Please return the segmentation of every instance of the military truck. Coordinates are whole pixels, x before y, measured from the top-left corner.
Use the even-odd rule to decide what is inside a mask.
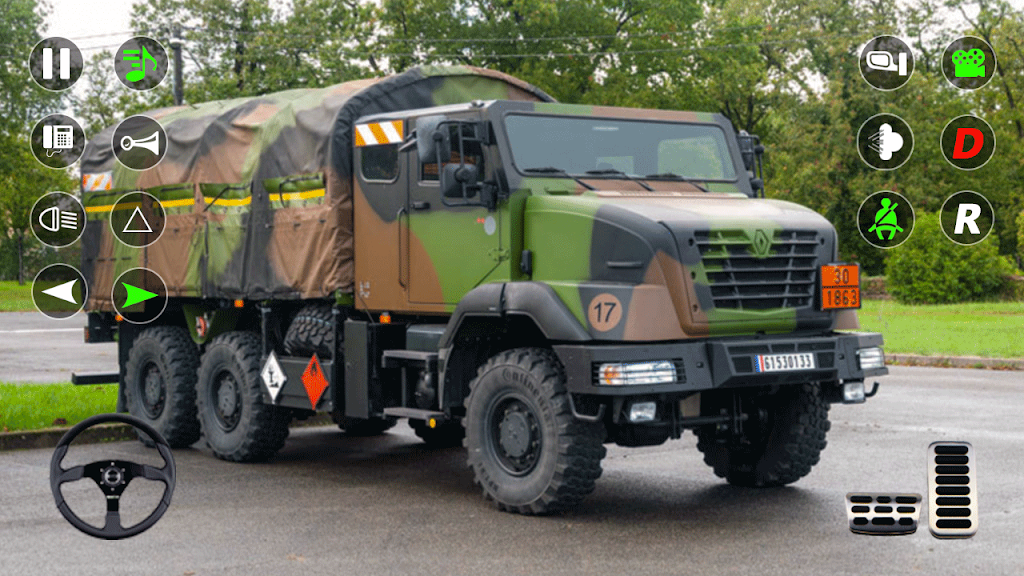
[[[204,439],[218,458],[242,462],[268,459],[283,447],[291,420],[328,412],[347,434],[380,434],[401,418],[430,446],[464,446],[477,484],[500,509],[530,515],[574,507],[595,488],[607,444],[650,447],[694,430],[705,462],[730,483],[745,486],[782,486],[808,474],[825,445],[830,403],[861,403],[878,389],[865,390],[865,379],[887,373],[880,334],[855,332],[859,293],[856,265],[838,262],[836,230],[824,217],[799,205],[765,198],[758,141],[718,114],[558,104],[538,87],[494,71],[465,67],[419,67],[391,77],[152,111],[166,132],[166,157],[150,170],[132,171],[115,162],[111,127],[90,140],[82,161],[83,197],[88,214],[82,265],[89,284],[87,342],[118,341],[120,373],[106,376],[76,376],[76,382],[118,381],[119,407],[150,423],[178,448]],[[136,287],[166,295],[116,309],[115,278],[136,266],[153,270],[165,284]],[[144,248],[118,241],[119,211],[132,207],[165,224]],[[116,200],[133,191],[147,192],[126,206]]]

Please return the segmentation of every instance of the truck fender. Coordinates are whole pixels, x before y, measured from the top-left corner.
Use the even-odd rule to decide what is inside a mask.
[[[584,341],[592,339],[589,334],[561,300],[552,288],[543,282],[494,283],[479,286],[465,295],[457,306],[440,341],[439,349],[451,348],[463,323],[467,318],[478,317],[502,318],[507,315],[517,315],[529,317],[549,341]]]
[[[529,338],[533,335],[550,341],[575,342],[590,340],[590,336],[549,285],[537,282],[488,283],[469,292],[458,304],[439,343],[439,351],[442,389],[439,398],[442,409],[460,409],[468,388],[468,383],[476,376],[478,367],[484,362],[489,351],[488,346],[454,346],[462,331],[472,334],[480,330],[494,330],[499,326],[506,327],[505,321],[516,318],[525,321],[517,325],[525,331],[518,336]],[[530,328],[523,324],[533,324]]]

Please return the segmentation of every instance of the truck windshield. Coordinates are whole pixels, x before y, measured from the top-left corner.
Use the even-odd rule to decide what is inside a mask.
[[[534,175],[536,169],[561,170],[567,175],[615,178],[631,177],[712,181],[734,181],[736,175],[723,130],[715,125],[626,120],[589,117],[571,117],[528,115],[508,115],[505,123],[514,163],[521,172]]]

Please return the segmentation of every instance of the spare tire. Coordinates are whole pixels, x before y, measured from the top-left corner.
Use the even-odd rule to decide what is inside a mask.
[[[315,353],[322,360],[334,360],[335,340],[333,328],[333,312],[329,304],[324,303],[308,304],[300,310],[290,324],[283,343],[286,355],[307,357]],[[396,424],[396,418],[377,418],[363,419],[346,417],[337,410],[331,415],[337,425],[349,436],[374,436],[382,434]]]
[[[331,307],[325,303],[309,304],[301,309],[290,324],[283,343],[286,354],[296,356],[304,356],[316,353],[321,360],[329,360],[334,358],[334,337],[332,311]]]

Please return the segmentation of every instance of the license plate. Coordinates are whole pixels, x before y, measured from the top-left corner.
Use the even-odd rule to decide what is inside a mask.
[[[811,370],[816,369],[815,357],[813,353],[794,353],[788,354],[757,355],[755,358],[755,372],[771,372],[790,371]]]
[[[821,266],[821,310],[860,308],[861,304],[859,281],[859,266],[855,264],[831,264]]]

